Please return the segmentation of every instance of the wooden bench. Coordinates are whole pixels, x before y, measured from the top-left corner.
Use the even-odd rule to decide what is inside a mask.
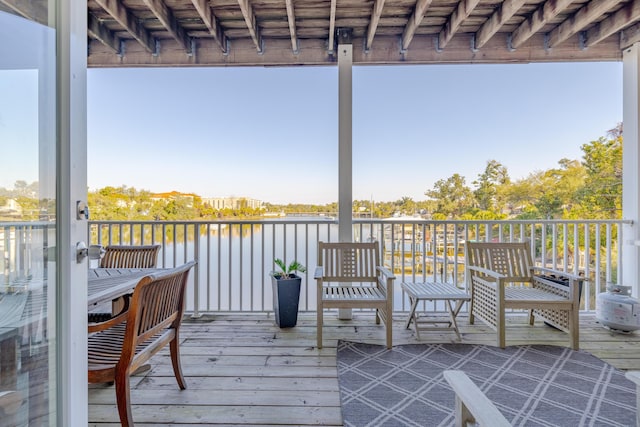
[[[386,327],[386,342],[387,348],[392,348],[393,285],[395,277],[390,271],[380,265],[380,253],[378,243],[329,243],[319,242],[318,251],[318,264],[314,276],[317,282],[317,347],[322,348],[323,311],[327,308],[368,308],[376,310],[376,325],[382,320]]]
[[[88,337],[88,383],[115,382],[116,400],[121,423],[123,427],[134,426],[130,406],[130,394],[129,377],[163,347],[169,345],[174,374],[180,388],[185,389],[186,385],[181,368],[179,353],[179,331],[183,314],[186,285],[189,271],[196,264],[192,261],[180,267],[152,274],[142,278],[136,286],[127,311],[102,324]]]
[[[574,350],[579,350],[579,282],[583,278],[563,272],[534,266],[529,243],[502,243],[466,242],[466,275],[468,286],[471,292],[471,304],[469,321],[472,325],[476,316],[497,331],[497,345],[505,348],[505,311],[511,309],[529,309],[529,324],[534,325],[534,318],[538,318],[570,335],[570,345]],[[553,281],[559,277],[566,278],[567,286]],[[551,274],[555,279],[551,280]]]

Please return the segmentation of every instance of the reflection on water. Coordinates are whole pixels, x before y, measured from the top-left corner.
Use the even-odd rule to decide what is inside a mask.
[[[338,227],[333,221],[308,224],[277,222],[265,223],[207,224],[201,228],[197,239],[193,238],[184,243],[168,234],[168,242],[159,256],[159,265],[170,267],[196,258],[200,261],[197,270],[199,287],[196,291],[192,280],[187,303],[187,310],[194,310],[195,295],[197,290],[199,311],[268,311],[272,309],[272,294],[269,273],[275,269],[274,258],[282,258],[287,264],[295,259],[308,268],[308,273],[303,275],[300,310],[316,310],[315,282],[313,272],[317,262],[317,247],[319,241],[337,241]],[[384,239],[385,229],[380,225],[363,224],[356,228],[353,240],[379,241],[382,247],[383,263],[386,267],[393,270],[397,277],[394,290],[394,305],[396,310],[407,310],[409,306],[408,300],[403,296],[400,286],[401,281],[429,281],[434,279],[434,270],[444,279],[444,271],[441,264],[426,260],[422,252],[398,247],[397,243]],[[176,235],[183,236],[191,234],[188,229],[180,230],[179,226]],[[452,274],[453,263],[446,269]]]

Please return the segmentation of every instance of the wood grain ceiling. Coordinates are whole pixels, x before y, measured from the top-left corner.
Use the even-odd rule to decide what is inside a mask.
[[[640,40],[640,0],[321,0],[88,0],[88,66],[93,67],[179,66],[254,66],[335,65],[337,30],[347,29],[354,47],[353,64],[441,63],[501,63],[621,60],[621,50]],[[38,21],[36,0],[0,0],[0,8]]]

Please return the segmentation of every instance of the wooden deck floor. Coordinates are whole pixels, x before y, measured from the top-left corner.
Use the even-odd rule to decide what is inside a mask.
[[[279,329],[268,316],[255,314],[225,315],[183,323],[181,352],[183,368],[188,388],[180,392],[173,376],[168,353],[164,351],[152,358],[152,369],[145,374],[132,379],[133,416],[137,426],[238,425],[265,426],[288,425],[342,425],[336,365],[336,345],[339,338],[362,342],[384,344],[384,327],[375,325],[370,315],[355,313],[353,321],[340,321],[327,313],[324,349],[315,349],[315,314],[301,314],[297,327],[289,329]],[[640,369],[640,333],[616,334],[606,330],[590,316],[581,318],[581,348],[621,369]],[[568,346],[568,335],[536,322],[536,326],[530,328],[523,318],[511,318],[507,333],[507,344],[548,344]],[[113,386],[91,385],[89,389],[89,426],[119,426]],[[463,343],[486,344],[494,345],[495,333],[480,323],[469,325],[466,316],[460,316],[459,323]],[[405,330],[402,315],[397,315],[394,325],[394,345],[418,342],[411,330]],[[459,342],[453,332],[423,332],[421,342]]]

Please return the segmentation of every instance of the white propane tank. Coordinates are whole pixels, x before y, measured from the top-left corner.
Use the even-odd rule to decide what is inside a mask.
[[[596,296],[596,319],[605,327],[615,331],[624,332],[630,332],[640,329],[640,302],[638,299],[631,297],[631,286],[611,285],[607,287],[607,292],[601,293]]]

